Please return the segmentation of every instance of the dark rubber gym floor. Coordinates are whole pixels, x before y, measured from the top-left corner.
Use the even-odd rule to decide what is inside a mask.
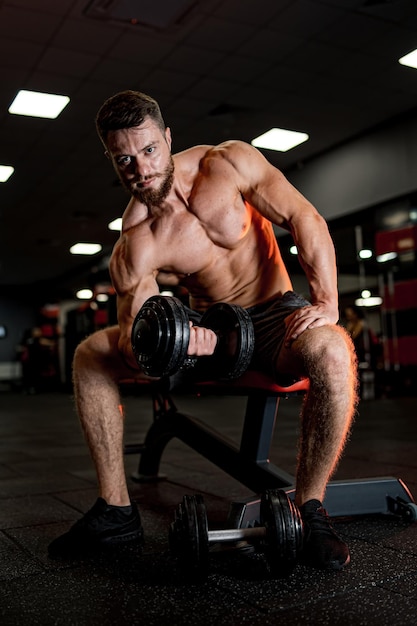
[[[289,624],[412,626],[417,625],[417,525],[395,516],[370,516],[339,520],[334,524],[351,547],[352,562],[346,570],[336,573],[313,570],[299,563],[288,579],[271,579],[261,553],[223,551],[212,555],[209,578],[201,583],[185,580],[168,549],[168,528],[176,508],[185,493],[202,493],[206,502],[210,527],[220,527],[228,512],[229,502],[251,492],[178,441],[170,442],[163,458],[162,470],[167,474],[167,482],[143,485],[130,481],[131,496],[139,505],[147,539],[141,557],[133,545],[78,561],[64,563],[50,560],[47,555],[48,542],[66,530],[96,499],[95,477],[73,407],[71,394],[59,391],[28,396],[6,388],[0,392],[0,621],[1,625],[128,625],[143,624],[196,625]],[[337,479],[388,476],[400,477],[417,497],[417,397],[407,396],[361,401],[354,430],[337,474]],[[231,438],[239,438],[244,398],[178,398],[177,405],[219,427]],[[300,397],[281,401],[271,460],[288,471],[294,471]],[[125,397],[127,415],[126,442],[141,441],[151,420],[151,401],[146,397]],[[137,468],[137,456],[126,456],[126,467],[129,474]]]

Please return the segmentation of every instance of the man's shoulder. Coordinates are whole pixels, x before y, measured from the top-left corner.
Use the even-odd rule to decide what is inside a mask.
[[[122,236],[128,233],[137,226],[143,222],[144,222],[147,216],[148,212],[145,206],[139,202],[136,198],[132,197],[129,202],[123,214],[122,219],[122,225],[120,235]]]
[[[254,149],[247,143],[241,140],[235,139],[230,139],[213,146],[211,148],[206,154],[207,157],[220,158],[232,158],[234,154],[238,155],[248,150]]]
[[[183,150],[172,155],[176,163],[198,160],[202,159],[207,153],[211,151],[214,147],[213,145],[205,144],[199,144],[201,145],[196,145]]]
[[[174,159],[179,162],[188,160],[189,159],[200,161],[207,160],[211,158],[227,158],[227,156],[234,153],[238,153],[248,148],[251,149],[250,145],[243,141],[235,139],[231,139],[215,145],[204,144],[196,145],[174,155]]]
[[[131,278],[136,275],[136,271],[131,271],[140,264],[142,268],[148,268],[152,266],[155,250],[154,241],[149,224],[145,221],[127,221],[127,225],[123,227],[118,238],[113,247],[110,259],[110,270],[112,275],[124,276],[124,280],[129,274]]]

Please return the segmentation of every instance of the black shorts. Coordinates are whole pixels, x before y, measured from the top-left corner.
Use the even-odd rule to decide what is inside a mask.
[[[262,304],[255,306],[246,309],[251,317],[254,326],[255,338],[255,348],[250,368],[262,371],[272,376],[275,376],[275,365],[277,356],[281,349],[286,331],[285,318],[296,309],[308,306],[312,304],[302,296],[292,291],[289,291],[281,296],[278,296]],[[187,308],[187,312],[191,320],[198,324],[201,318],[200,314]]]

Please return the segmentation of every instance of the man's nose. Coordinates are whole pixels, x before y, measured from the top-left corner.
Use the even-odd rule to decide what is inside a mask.
[[[133,166],[134,170],[135,173],[138,178],[143,179],[150,173],[150,170],[148,165],[142,158],[136,157],[133,162]]]

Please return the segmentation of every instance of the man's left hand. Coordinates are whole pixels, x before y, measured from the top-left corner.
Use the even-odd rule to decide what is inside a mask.
[[[304,307],[296,310],[285,318],[286,332],[284,342],[285,347],[289,348],[292,342],[295,340],[306,330],[317,328],[325,325],[334,324],[338,321],[338,311],[336,314],[330,307],[323,304],[316,304]]]

